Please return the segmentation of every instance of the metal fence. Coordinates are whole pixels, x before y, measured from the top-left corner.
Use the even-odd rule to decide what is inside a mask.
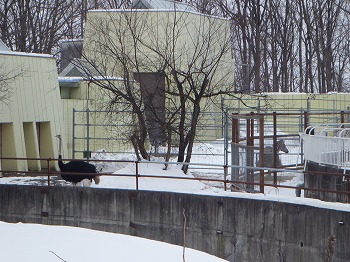
[[[133,130],[135,130],[135,125],[133,122],[134,114],[130,111],[118,111],[88,110],[73,110],[73,117],[72,140],[71,149],[73,158],[77,158],[86,157],[101,150],[111,153],[130,153],[133,148],[129,138]],[[214,143],[224,145],[223,137],[229,139],[230,133],[225,131],[230,127],[224,126],[231,124],[223,112],[204,112],[201,116],[201,118],[197,127],[196,142],[198,144]],[[166,148],[150,146],[149,150],[151,155],[160,155],[165,154]],[[224,157],[224,150],[220,152],[216,152]],[[175,146],[172,150],[172,154],[176,154]],[[203,154],[194,152],[194,155],[199,156]],[[172,143],[176,144],[176,137]]]
[[[73,158],[89,157],[91,153],[95,153],[101,150],[111,153],[129,153],[133,152],[131,142],[127,139],[129,131],[134,129],[132,122],[132,112],[118,111],[109,112],[105,111],[79,110],[74,110],[73,115],[73,123],[72,154]],[[290,153],[281,155],[282,160],[290,165],[298,166],[302,163],[304,146],[300,145],[299,135],[307,126],[326,123],[343,122],[349,118],[349,113],[336,111],[324,113],[303,111],[299,112],[278,113],[274,112],[270,113],[257,113],[237,114],[242,115],[257,116],[264,115],[264,146],[273,146],[278,138],[283,138],[290,149]],[[238,163],[235,159],[232,163],[233,158],[231,154],[232,129],[231,112],[228,108],[220,112],[203,113],[202,118],[198,126],[193,157],[193,162],[203,162],[211,164],[218,164],[225,165]],[[150,155],[162,156],[166,154],[167,148],[160,146],[150,146],[149,151]],[[247,120],[241,120],[239,126],[243,136],[247,136],[248,123]],[[259,126],[256,119],[248,124],[255,127],[248,132],[259,132]],[[253,153],[254,162],[258,161],[258,152],[256,149]],[[244,158],[245,152],[241,151],[235,158]],[[172,147],[171,155],[177,155],[176,147]],[[248,163],[243,162],[239,162],[244,166]]]
[[[284,172],[285,168],[297,170],[303,167],[305,146],[300,138],[300,132],[297,130],[305,130],[309,125],[309,123],[323,122],[327,123],[330,119],[337,120],[341,123],[348,117],[349,112],[339,111],[341,112],[322,112],[316,113],[312,112],[290,113],[261,113],[233,114],[231,155],[231,164],[235,166],[231,170],[231,180],[245,182],[245,186],[241,189],[253,192],[257,190],[262,191],[263,188],[258,189],[251,184],[258,180],[263,185],[268,178],[270,183],[276,185],[278,182],[278,173]],[[289,149],[289,153],[283,153],[278,150],[278,143],[282,138],[285,144]],[[307,146],[308,150],[311,151],[316,148]],[[295,119],[298,119],[299,126],[297,125]],[[324,154],[333,154],[324,152]],[[324,144],[325,148],[328,145]]]
[[[220,178],[206,177],[178,176],[155,175],[146,168],[145,170],[142,165],[154,164],[163,166],[178,165],[184,163],[155,161],[139,161],[117,160],[111,160],[95,159],[89,161],[97,165],[106,163],[134,165],[134,167],[129,169],[134,170],[134,173],[99,172],[98,175],[102,176],[123,177],[134,178],[134,190],[140,190],[140,180],[145,179],[157,180],[162,179],[171,180],[198,181],[211,185],[220,184],[220,188],[224,191],[228,191],[253,192],[248,190],[242,190],[242,188],[252,187],[257,189],[254,192],[266,192],[266,188],[270,188],[272,184],[265,181],[249,181],[233,180],[228,176],[224,176],[227,172],[225,171],[234,168],[240,168],[240,166],[230,165],[217,165],[198,163],[191,163],[190,166],[198,166],[198,168],[209,167],[215,167],[224,175]],[[61,172],[53,170],[49,168],[41,171],[21,171],[20,173],[7,170],[1,170],[1,172],[5,178],[7,177],[20,176],[16,182],[19,183],[20,179],[22,178],[30,177],[36,181],[36,185],[49,187],[54,186],[64,186],[68,184],[60,178]],[[276,184],[272,187],[278,190],[282,189],[303,190],[307,190],[311,192],[324,192],[329,193],[344,194],[348,195],[350,192],[346,192],[339,190],[315,188],[309,188],[302,185],[293,186],[291,185]],[[0,160],[3,159],[17,161],[27,161],[34,160],[47,161],[49,167],[53,167],[57,159],[17,158],[0,158]],[[277,171],[284,174],[292,172],[302,175],[310,172],[301,170],[278,169],[268,168],[267,172],[272,172]],[[343,174],[335,173],[316,172],[312,171],[312,174],[321,176],[326,175],[340,176]],[[73,159],[63,159],[63,161],[78,161]],[[88,173],[74,173],[74,175],[85,175]],[[245,168],[260,169],[255,167],[247,167]],[[2,182],[2,178],[0,178],[0,185]]]

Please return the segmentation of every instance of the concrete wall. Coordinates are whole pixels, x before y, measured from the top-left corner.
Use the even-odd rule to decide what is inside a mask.
[[[186,246],[207,252],[232,261],[293,261],[326,261],[327,252],[332,257],[332,261],[349,261],[350,253],[349,237],[350,233],[350,212],[332,210],[287,203],[218,196],[207,196],[175,193],[103,189],[91,188],[67,187],[53,187],[49,188],[33,186],[0,185],[0,220],[10,222],[23,222],[75,226],[139,236],[175,244],[183,245],[184,216],[186,216]],[[337,239],[333,244],[329,239],[333,235]]]

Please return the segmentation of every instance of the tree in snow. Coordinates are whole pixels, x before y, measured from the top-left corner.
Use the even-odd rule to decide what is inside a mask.
[[[226,19],[205,15],[179,11],[155,12],[128,10],[124,11],[92,12],[88,13],[83,59],[93,68],[95,73],[86,72],[90,80],[97,84],[103,92],[111,94],[110,105],[127,107],[133,112],[135,124],[134,129],[130,130],[129,137],[135,148],[143,158],[148,158],[147,144],[168,144],[168,147],[176,145],[178,149],[177,158],[179,162],[189,163],[191,158],[193,145],[199,123],[203,112],[219,110],[222,96],[236,95],[233,83],[233,61],[231,53],[231,44],[230,25]],[[121,76],[124,80],[123,85],[116,85],[106,76]],[[151,126],[155,126],[158,131],[153,133]],[[187,171],[188,167],[185,163],[182,170]],[[100,81],[101,76],[105,76],[105,81]]]

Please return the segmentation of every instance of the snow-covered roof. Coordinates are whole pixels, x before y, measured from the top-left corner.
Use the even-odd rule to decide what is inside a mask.
[[[59,41],[60,44],[67,43],[83,43],[83,39],[81,38],[75,38],[71,39],[63,39]]]
[[[91,9],[87,11],[90,13],[100,13],[107,12],[105,13],[112,12],[121,12],[123,13],[128,12],[132,13],[139,12],[172,12],[176,11],[198,15],[206,17],[209,17],[217,19],[229,21],[229,19],[218,16],[210,15],[198,12],[194,7],[188,6],[188,8],[179,8],[177,4],[176,10],[172,7],[173,8],[140,8],[120,9]]]
[[[0,48],[0,54],[4,55],[21,56],[36,57],[49,58],[53,58],[53,56],[49,54],[33,53],[19,52],[15,51],[1,50]]]
[[[63,76],[86,77],[89,75],[93,75],[95,76],[99,75],[99,73],[89,62],[82,59],[74,58],[68,65],[67,67],[63,69],[59,76]]]
[[[19,56],[25,56],[38,57],[53,58],[53,56],[49,54],[33,53],[19,52],[10,50],[0,38],[0,54],[6,55]]]
[[[82,81],[94,80],[95,81],[122,81],[125,79],[121,77],[102,76],[95,76],[90,78],[86,77],[78,76],[59,76],[58,79],[59,83],[78,83]]]
[[[193,7],[188,4],[180,2],[177,2],[169,0],[134,0],[131,5],[131,9],[151,9],[172,10],[177,10],[186,11],[197,12],[197,10]]]

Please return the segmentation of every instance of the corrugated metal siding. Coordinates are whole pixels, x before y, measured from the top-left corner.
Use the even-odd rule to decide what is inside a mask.
[[[12,123],[15,149],[14,157],[26,157],[28,151],[32,157],[57,157],[57,144],[54,135],[61,134],[65,137],[63,116],[58,84],[56,64],[54,58],[46,55],[34,55],[12,52],[0,52],[0,56],[2,63],[3,70],[14,76],[13,80],[8,82],[9,87],[13,91],[9,100],[0,102],[4,110],[0,113],[0,123]],[[29,128],[25,126],[31,123],[36,127],[38,123],[45,123],[46,128],[43,128],[41,140],[38,139],[39,134],[38,127],[34,129],[34,135],[24,133],[33,131]],[[7,166],[10,168],[18,168],[20,170],[26,170],[28,166],[27,161],[17,161],[17,167],[15,164]],[[46,144],[42,150],[35,148],[27,148],[33,147],[33,143],[27,139],[34,139],[37,146],[41,141],[42,147]],[[1,151],[6,153],[5,145]]]

